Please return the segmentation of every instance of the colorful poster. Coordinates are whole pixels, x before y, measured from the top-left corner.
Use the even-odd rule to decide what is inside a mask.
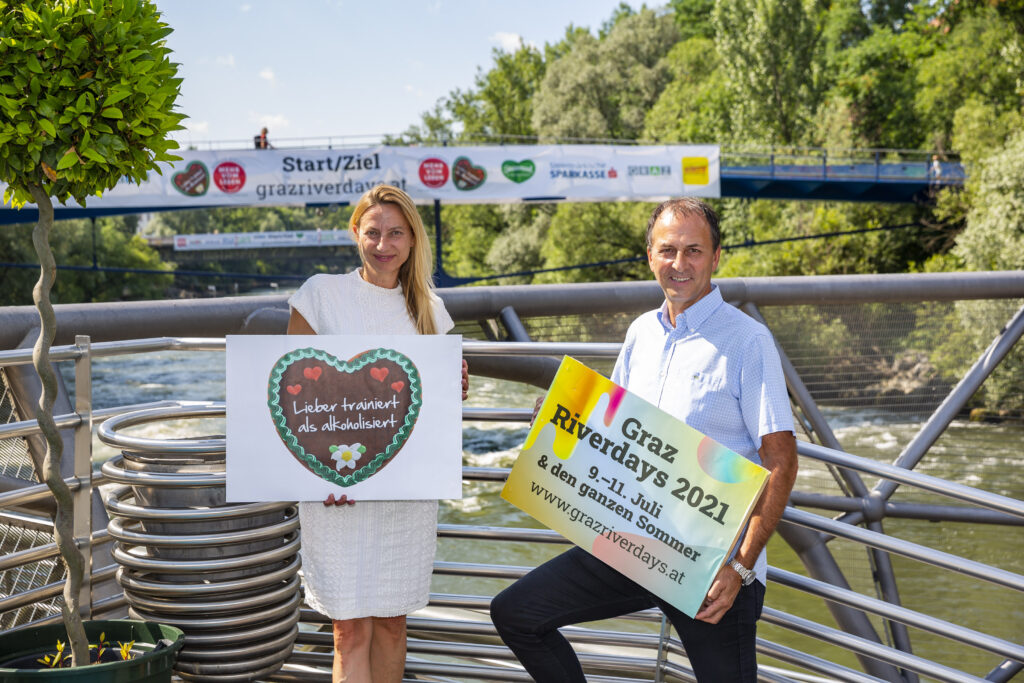
[[[124,180],[101,196],[88,199],[88,208],[152,210],[240,205],[257,206],[351,204],[375,184],[387,183],[400,187],[419,203],[483,203],[533,201],[654,201],[681,196],[720,197],[719,147],[715,145],[519,145],[468,147],[399,147],[383,146],[337,149],[253,150],[176,150],[182,161],[161,165],[161,173],[153,173],[140,185]],[[58,219],[65,207],[55,206]],[[71,200],[66,208],[81,208]]]
[[[461,498],[462,482],[461,415],[461,336],[284,335],[270,336],[240,335],[227,337],[226,398],[227,428],[227,501],[323,501],[331,493],[356,500],[391,500]]]
[[[696,614],[714,578],[741,533],[768,479],[768,471],[730,450],[572,358],[565,357],[502,491],[503,498],[692,617]]]

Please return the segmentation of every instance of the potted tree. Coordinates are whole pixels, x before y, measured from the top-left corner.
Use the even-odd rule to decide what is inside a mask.
[[[141,184],[160,162],[179,160],[168,152],[178,145],[167,137],[185,116],[174,111],[181,81],[164,40],[171,31],[151,0],[0,0],[0,181],[7,183],[2,201],[17,208],[34,203],[40,213],[32,237],[42,271],[32,295],[40,316],[41,330],[33,351],[33,363],[43,386],[37,418],[47,446],[41,478],[53,492],[57,511],[54,521],[54,537],[67,571],[62,608],[65,636],[50,638],[36,632],[42,658],[55,652],[56,640],[68,643],[74,668],[90,663],[89,635],[81,620],[77,597],[84,573],[83,559],[72,539],[72,494],[59,474],[63,443],[52,417],[57,383],[48,353],[57,329],[50,294],[57,270],[48,241],[54,218],[53,199],[63,203],[72,198],[84,206],[87,197],[98,195],[125,179]],[[0,653],[15,652],[17,631],[0,635]],[[0,678],[9,679],[0,660]],[[91,671],[88,680],[99,680]]]

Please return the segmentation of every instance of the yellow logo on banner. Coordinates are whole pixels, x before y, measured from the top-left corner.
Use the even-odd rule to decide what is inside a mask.
[[[709,163],[707,157],[683,157],[682,161],[683,179],[684,185],[707,185],[709,182]]]

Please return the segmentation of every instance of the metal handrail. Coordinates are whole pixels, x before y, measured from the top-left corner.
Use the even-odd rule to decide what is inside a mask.
[[[1024,661],[1024,646],[829,584],[771,567],[768,579],[819,597],[940,635],[1019,662]],[[845,538],[1023,592],[1023,576],[789,507],[784,519],[831,536]],[[799,442],[801,457],[878,476],[1020,518],[1024,517],[1024,502],[821,446]],[[764,621],[945,682],[976,681],[980,679],[896,649],[766,607]],[[553,356],[568,354],[584,357],[611,358],[618,353],[619,344],[534,344],[466,341],[465,356]],[[223,350],[224,339],[169,338],[95,344],[89,351],[93,357],[167,350]],[[438,535],[447,538],[512,540],[517,542],[568,543],[551,530],[444,524],[438,526]],[[811,656],[759,639],[758,652],[845,681],[874,681],[878,679]],[[514,579],[531,568],[438,561],[435,565],[436,574]],[[115,472],[109,466],[94,474],[93,486],[101,482],[186,485],[178,475]],[[567,629],[574,643],[659,643],[658,635],[605,633],[588,629]],[[528,422],[532,411],[465,407],[462,414],[465,420]],[[203,402],[160,402],[134,407],[151,409],[150,415],[168,414],[187,406],[200,416],[223,413],[223,407]],[[0,601],[0,611],[55,596],[62,584],[55,583]],[[469,622],[464,626],[445,619],[443,627],[416,616],[409,623],[425,631],[486,632],[491,626]],[[0,494],[0,508],[40,500],[50,495],[46,485]],[[55,546],[49,545],[0,558],[0,569],[56,556]],[[110,528],[115,537],[130,544],[135,540],[176,542],[171,536],[136,534],[120,522]],[[128,517],[165,520],[182,510],[157,511],[117,502]],[[487,596],[439,596],[433,605],[486,607]],[[508,469],[466,467],[465,480],[502,481]],[[132,422],[116,419],[123,407],[94,412],[93,422],[108,422],[107,434]],[[426,641],[422,648],[432,654],[471,653],[474,649],[464,644],[450,646]],[[33,433],[37,430],[33,420],[0,427],[0,438]],[[132,554],[120,552],[127,564],[151,570],[170,568],[171,564],[149,563]],[[0,352],[0,364],[18,364],[31,351]],[[201,583],[176,585],[174,595],[200,596]],[[94,603],[94,610],[113,608],[124,602],[122,595]],[[61,350],[63,360],[82,357],[82,347],[72,346]],[[59,417],[67,427],[81,426],[81,417],[74,413]],[[668,662],[663,668],[685,679],[688,669]],[[113,541],[110,533],[93,534],[92,545]],[[96,581],[111,577],[116,567],[109,567],[92,575]],[[765,671],[762,680],[793,680],[780,673]],[[223,440],[211,439],[202,449],[222,448]],[[223,475],[210,475],[207,486],[223,483]],[[493,667],[475,667],[495,680]],[[74,489],[84,483],[72,476],[66,480]],[[297,565],[280,570],[294,578]],[[683,653],[677,641],[669,643],[671,651]],[[584,656],[586,663],[600,663],[600,657]],[[658,617],[653,613],[633,615],[648,620]],[[216,569],[232,565],[228,562],[208,564]],[[144,590],[146,582],[127,578]],[[211,534],[206,540],[215,544],[220,537]],[[153,605],[163,605],[168,601],[155,599]],[[124,486],[114,487],[115,497]]]

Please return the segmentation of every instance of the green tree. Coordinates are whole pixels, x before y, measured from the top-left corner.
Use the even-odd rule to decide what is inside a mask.
[[[95,230],[90,219],[75,219],[56,221],[52,234],[55,261],[68,266],[91,266],[94,262],[101,267],[164,271],[164,275],[140,273],[81,270],[64,271],[54,284],[50,297],[56,302],[77,303],[81,302],[161,298],[173,281],[173,271],[142,238],[135,236],[130,226],[136,222],[135,217],[113,216],[96,219]],[[0,305],[19,305],[31,298],[35,275],[27,268],[0,268]],[[0,232],[0,248],[13,263],[35,263],[36,255],[31,245],[32,224],[16,224]]]
[[[505,229],[494,238],[486,257],[486,265],[492,274],[513,273],[544,268],[544,260],[542,250],[549,231],[552,218],[557,206],[553,204],[528,205],[524,204],[501,205],[501,210],[505,220]],[[528,282],[533,278],[520,276],[503,283]]]
[[[671,0],[668,4],[672,11],[682,41],[696,38],[714,39],[715,33],[713,18],[714,0]]]
[[[833,93],[836,98],[843,98],[848,104],[848,110],[857,146],[890,148],[917,148],[926,140],[914,100],[918,91],[917,65],[927,45],[918,34],[908,32],[897,34],[887,27],[875,29],[866,39],[841,52],[835,59],[835,84]]]
[[[52,197],[63,203],[71,197],[84,205],[87,198],[115,186],[123,177],[139,183],[161,163],[180,159],[169,153],[178,145],[167,138],[184,116],[172,111],[181,85],[164,40],[171,31],[152,2],[141,0],[26,0],[19,2],[0,1],[0,180],[8,184],[3,201],[19,207],[30,201],[39,208],[39,220],[32,234],[40,265],[40,277],[32,295],[41,317],[41,332],[34,348],[33,363],[44,387],[36,419],[48,445],[41,474],[58,503],[53,535],[68,572],[62,608],[75,666],[89,663],[89,649],[78,608],[78,596],[85,567],[72,533],[73,498],[61,475],[62,439],[51,416],[58,383],[48,355],[56,330],[50,295],[57,268],[48,242],[53,223]]]
[[[733,102],[714,42],[704,37],[696,37],[676,44],[665,58],[673,78],[647,113],[642,138],[662,142],[715,143],[731,137]]]
[[[645,238],[647,221],[654,206],[648,203],[621,203],[572,203],[560,204],[552,216],[542,250],[545,268],[558,268],[598,262],[645,257],[646,251]],[[537,275],[536,282],[573,282],[644,279],[651,275],[645,258],[633,263],[611,264],[595,268],[575,269]]]
[[[494,241],[506,228],[506,223],[498,205],[461,205],[445,208],[442,213],[443,252],[445,268],[448,274],[459,277],[472,277],[490,275],[494,273],[484,263]]]
[[[949,148],[956,113],[967,96],[991,106],[997,115],[1007,111],[1017,111],[1021,108],[1023,94],[1021,76],[1024,71],[1024,41],[1019,33],[993,9],[984,8],[962,18],[949,33],[936,35],[936,48],[932,54],[921,61],[917,74],[916,106],[924,126],[928,145],[941,149]]]
[[[456,90],[450,95],[447,105],[453,119],[461,125],[461,138],[516,136],[526,137],[536,135],[531,123],[534,97],[541,84],[545,71],[544,57],[538,49],[521,44],[517,50],[509,52],[498,49],[493,50],[493,66],[486,72],[479,71],[475,80],[475,89],[464,91]]]
[[[645,8],[637,14],[621,18],[603,40],[584,33],[575,38],[571,51],[548,65],[540,90],[534,100],[533,125],[541,139],[588,138],[636,139],[642,130],[646,113],[670,79],[670,72],[664,58],[679,36],[671,15],[661,15]]]
[[[1024,133],[1019,128],[1003,147],[986,159],[974,166],[974,172],[978,177],[977,187],[967,217],[967,226],[958,239],[954,251],[963,259],[969,270],[1014,270],[1024,268]]]
[[[801,142],[821,97],[822,83],[822,56],[820,51],[823,16],[817,6],[800,0],[722,0],[715,5],[714,18],[717,46],[728,82],[734,91],[738,117],[736,129],[744,140],[777,145],[795,145]]]

